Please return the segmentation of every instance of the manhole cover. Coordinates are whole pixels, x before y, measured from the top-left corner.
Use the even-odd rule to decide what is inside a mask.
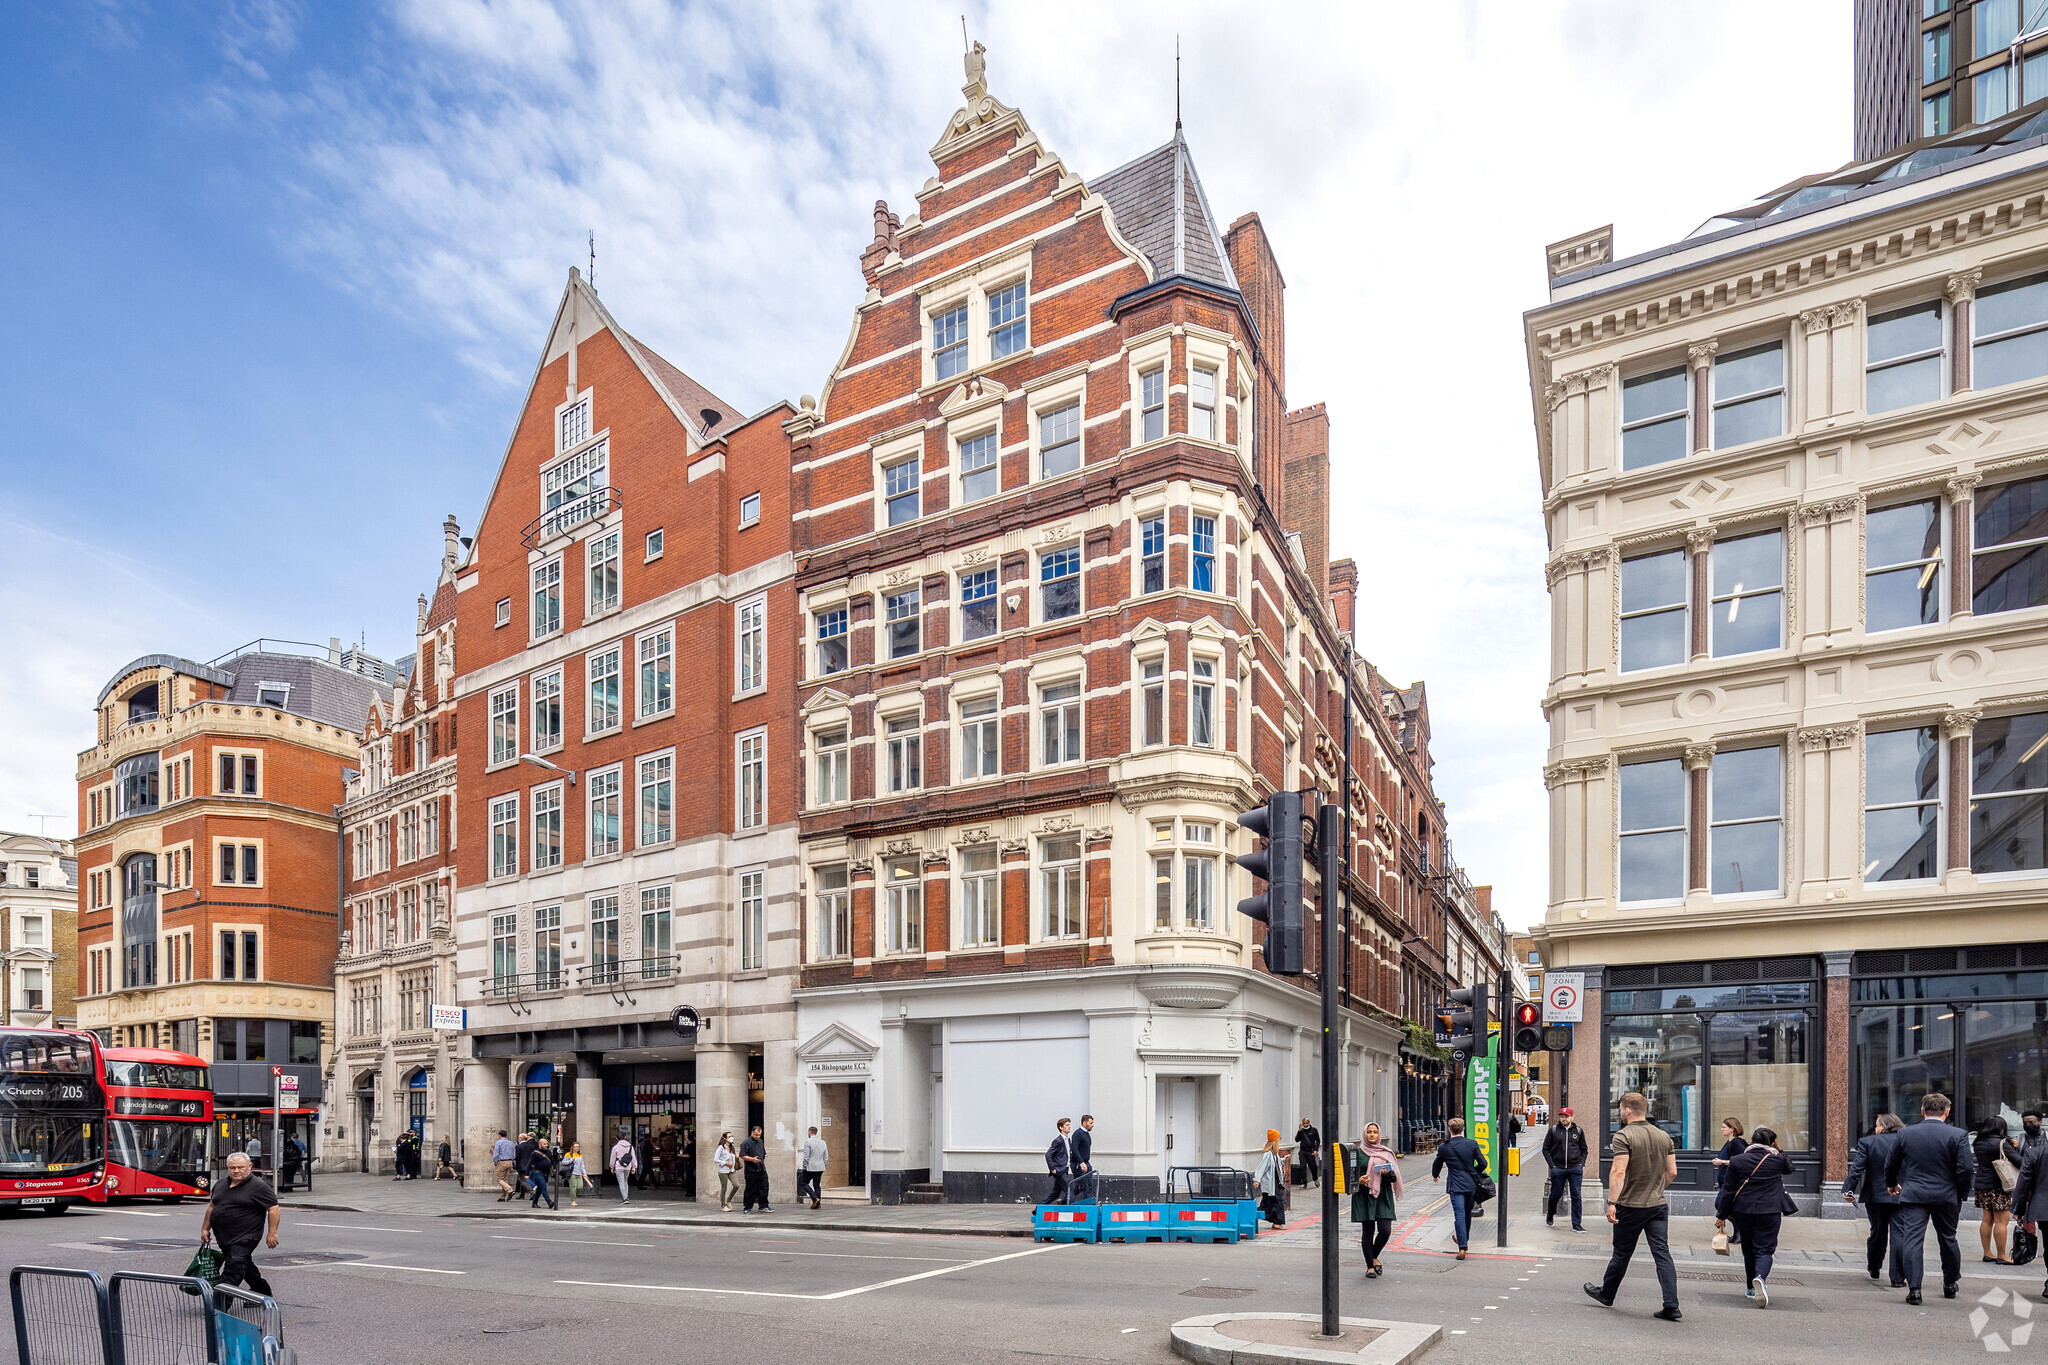
[[[533,1321],[486,1326],[482,1330],[483,1334],[490,1335],[523,1333],[542,1329],[550,1324],[544,1321]]]
[[[1213,1299],[1233,1299],[1245,1297],[1254,1294],[1257,1290],[1250,1288],[1215,1286],[1203,1285],[1181,1292],[1182,1296]]]
[[[363,1259],[363,1253],[303,1252],[263,1258],[260,1263],[265,1266],[304,1267]]]
[[[103,1239],[102,1244],[112,1250],[153,1250],[186,1249],[197,1250],[197,1239]]]

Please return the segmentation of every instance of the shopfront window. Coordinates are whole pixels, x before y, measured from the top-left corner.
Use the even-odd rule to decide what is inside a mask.
[[[1643,1094],[1648,1102],[1648,1119],[1666,1132],[1680,1149],[1695,1150],[1704,1146],[1705,1125],[1701,1079],[1702,1021],[1697,1014],[1613,1016],[1607,1022],[1610,1106],[1630,1090]],[[1617,1112],[1609,1115],[1614,1128],[1621,1124]]]
[[[1737,1117],[1749,1131],[1764,1125],[1776,1130],[1782,1151],[1803,1151],[1811,1149],[1810,1083],[1808,1049],[1810,1022],[1805,1011],[1777,1012],[1716,1013],[1709,1020],[1709,1054],[1711,1101],[1716,1117]]]
[[[2048,1002],[2038,999],[2029,1001],[1962,1005],[1963,1045],[1962,1113],[1972,1127],[1995,1115],[2005,1118],[2009,1134],[2021,1133],[2021,1112],[2048,1097]]]
[[[1909,1124],[1920,1121],[1920,1097],[1932,1091],[1955,1097],[1954,1047],[1955,1033],[1953,1012],[1944,1004],[1866,1007],[1858,1012],[1854,1026],[1860,1096],[1856,1133],[1872,1132],[1878,1114],[1893,1113]]]

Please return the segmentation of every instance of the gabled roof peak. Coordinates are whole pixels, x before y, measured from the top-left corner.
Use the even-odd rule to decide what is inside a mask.
[[[1173,137],[1158,147],[1088,182],[1090,189],[1105,200],[1120,233],[1150,259],[1157,280],[1177,276],[1241,292],[1229,256],[1211,213],[1184,132],[1177,119]]]

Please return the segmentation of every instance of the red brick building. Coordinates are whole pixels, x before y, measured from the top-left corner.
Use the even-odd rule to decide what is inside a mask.
[[[78,757],[78,1020],[114,1045],[168,1047],[200,1055],[212,1063],[217,1102],[237,1146],[260,1131],[267,1149],[270,1123],[255,1112],[270,1103],[272,1066],[283,1065],[300,1077],[301,1104],[318,1105],[332,1003],[339,897],[336,806],[342,801],[345,771],[356,763],[361,717],[389,689],[343,664],[339,640],[324,655],[299,653],[264,641],[206,665],[169,655],[147,655],[118,670],[98,698],[95,743]]]
[[[802,655],[804,963],[799,1003],[800,1125],[820,1124],[833,1155],[827,1183],[861,1185],[878,1198],[1011,1199],[1038,1194],[1054,1119],[1096,1114],[1095,1157],[1110,1189],[1147,1188],[1173,1164],[1249,1164],[1269,1126],[1288,1132],[1315,1107],[1319,1006],[1308,984],[1262,971],[1259,930],[1233,908],[1251,888],[1229,858],[1250,848],[1236,817],[1278,787],[1337,792],[1355,570],[1328,564],[1328,414],[1286,410],[1284,281],[1263,224],[1251,213],[1219,232],[1183,135],[1106,174],[1084,179],[987,90],[979,47],[969,56],[966,98],[932,149],[935,171],[901,219],[880,202],[861,267],[869,290],[821,399],[789,420]],[[1356,662],[1353,812],[1358,838],[1341,1040],[1346,1132],[1396,1119],[1403,1027],[1440,998],[1443,814],[1430,791],[1427,718],[1419,686],[1404,693]],[[1435,941],[1435,956],[1410,957],[1404,937]]]
[[[707,1135],[766,1124],[778,1185],[793,1180],[795,974],[797,967],[795,668],[798,638],[793,572],[787,403],[748,418],[626,332],[573,270],[469,555],[455,576],[458,694],[455,1002],[470,1011],[461,1118],[466,1152],[485,1150],[500,1128],[562,1131],[595,1161],[623,1131],[641,1146],[649,1184],[682,1195],[714,1188]],[[671,1018],[686,1006],[704,1021],[693,1041],[681,1037]],[[468,1184],[489,1183],[489,1163],[471,1161]]]
[[[418,599],[415,653],[396,667],[394,697],[372,701],[341,814],[347,888],[335,987],[334,1048],[330,1057],[323,1145],[328,1169],[392,1170],[398,1135],[414,1131],[430,1164],[441,1137],[459,1136],[461,1031],[433,1026],[433,1005],[453,1003],[455,991],[454,901],[457,848],[456,572],[462,556],[458,525],[451,515],[444,524],[444,551],[434,595]]]

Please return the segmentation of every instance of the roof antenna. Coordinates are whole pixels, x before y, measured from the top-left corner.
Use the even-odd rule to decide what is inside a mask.
[[[1175,76],[1176,84],[1175,88],[1176,98],[1176,121],[1175,126],[1177,135],[1182,131],[1181,109],[1181,72],[1180,37],[1176,34],[1176,67]]]
[[[591,290],[595,292],[595,262],[594,229],[589,232],[589,283]]]
[[[963,51],[967,51],[971,49],[971,45],[968,35],[968,31],[964,14],[961,17],[963,33]]]

